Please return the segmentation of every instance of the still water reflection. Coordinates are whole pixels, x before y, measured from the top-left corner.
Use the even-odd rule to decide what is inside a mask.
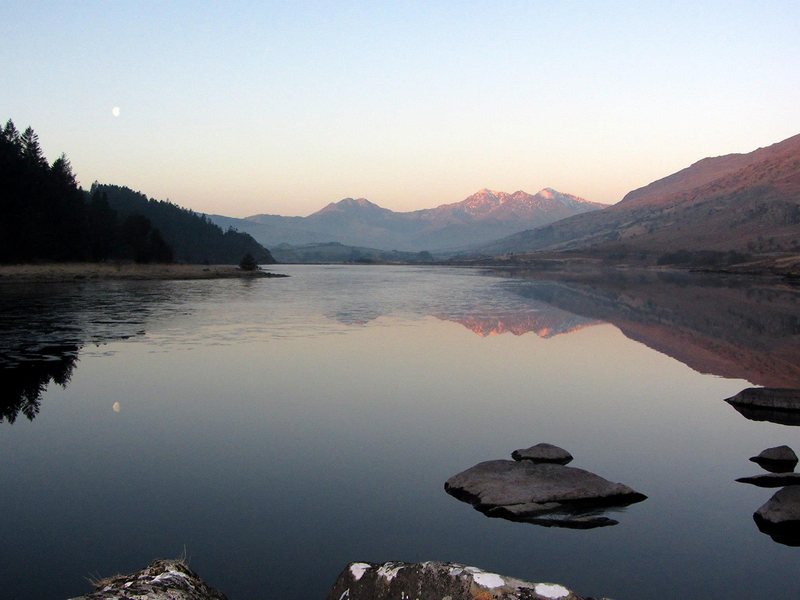
[[[753,384],[800,388],[800,312],[795,289],[756,285],[739,288],[718,280],[661,277],[542,281],[510,274],[448,269],[290,266],[291,279],[248,281],[74,283],[69,285],[0,286],[0,354],[3,383],[0,475],[3,549],[0,588],[12,598],[61,598],[87,591],[84,576],[137,569],[156,556],[178,555],[186,545],[195,568],[230,597],[323,597],[343,565],[350,560],[454,560],[532,580],[560,580],[583,593],[623,598],[792,596],[798,549],[776,544],[753,525],[752,512],[765,501],[764,490],[734,482],[747,473],[747,457],[784,442],[800,450],[797,427],[745,420],[722,400]],[[485,459],[507,457],[511,450],[543,440],[568,448],[584,468],[648,493],[648,501],[632,508],[616,527],[582,531],[547,529],[487,518],[443,493],[447,477]]]

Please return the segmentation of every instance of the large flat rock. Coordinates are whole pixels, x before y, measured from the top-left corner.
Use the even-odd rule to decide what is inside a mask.
[[[550,583],[534,583],[483,571],[479,568],[453,563],[432,562],[416,563],[390,562],[381,564],[357,562],[347,566],[338,578],[328,596],[328,600],[393,600],[397,599],[440,600],[444,599],[457,600],[582,600],[579,596],[562,585]]]
[[[800,390],[791,388],[748,388],[725,400],[747,419],[755,421],[764,421],[791,426],[800,426]]]
[[[614,483],[586,470],[554,464],[539,464],[528,461],[493,460],[480,463],[448,479],[444,489],[456,498],[470,503],[477,509],[488,515],[540,524],[560,525],[552,521],[546,523],[538,522],[546,515],[562,515],[565,520],[560,526],[571,527],[586,528],[617,523],[600,515],[596,509],[603,507],[624,506],[644,500],[646,496],[621,483]]]

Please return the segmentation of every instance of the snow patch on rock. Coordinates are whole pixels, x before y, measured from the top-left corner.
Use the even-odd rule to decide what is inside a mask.
[[[450,575],[453,576],[453,575],[457,576],[465,572],[471,574],[475,583],[483,587],[492,588],[503,586],[506,584],[505,580],[499,575],[487,572],[475,567],[468,566],[462,569],[450,569]]]
[[[390,564],[384,564],[377,570],[377,574],[381,577],[387,580],[387,582],[391,582],[397,575],[397,574],[404,566],[391,567]]]
[[[557,584],[550,584],[540,583],[535,586],[534,590],[536,594],[555,600],[568,596],[571,592],[566,588]]]
[[[493,573],[482,572],[473,574],[473,580],[480,586],[488,588],[493,588],[500,587],[505,585],[505,580],[499,575]]]
[[[350,565],[350,571],[355,581],[359,581],[370,567],[370,565],[365,563],[354,563]]]

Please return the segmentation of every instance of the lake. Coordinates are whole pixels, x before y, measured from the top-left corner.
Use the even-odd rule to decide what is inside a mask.
[[[0,345],[3,419],[0,425],[1,586],[3,598],[65,598],[90,591],[86,578],[136,570],[157,558],[186,554],[197,573],[231,598],[322,599],[348,561],[455,561],[532,581],[558,581],[582,594],[621,598],[795,598],[800,548],[778,543],[759,531],[751,515],[775,492],[733,481],[762,471],[747,459],[766,448],[786,443],[800,452],[800,428],[745,418],[723,400],[752,385],[800,387],[800,289],[754,281],[744,285],[700,275],[609,275],[542,279],[542,274],[428,267],[286,265],[275,269],[292,275],[283,279],[151,282],[80,282],[60,284],[0,284]],[[620,524],[591,530],[548,528],[490,518],[443,492],[447,478],[481,461],[500,458],[538,442],[556,443],[573,453],[574,465],[628,485],[649,498],[611,515]]]

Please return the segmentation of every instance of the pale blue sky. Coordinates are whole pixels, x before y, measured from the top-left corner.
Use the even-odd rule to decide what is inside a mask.
[[[535,191],[547,187],[612,204],[631,190],[707,156],[749,151],[800,132],[800,1],[763,2],[219,2],[0,2],[0,55],[2,59],[0,118],[35,127],[50,160],[66,151],[83,186],[95,181],[122,184],[203,212],[242,216],[256,213],[307,214],[346,196],[364,196],[392,210],[409,210],[458,201],[480,188]]]

